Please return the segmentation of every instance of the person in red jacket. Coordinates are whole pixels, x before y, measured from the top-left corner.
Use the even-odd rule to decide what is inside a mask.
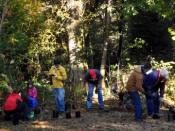
[[[20,94],[18,93],[20,92],[14,91],[10,94],[9,95],[5,101],[5,102],[2,108],[5,114],[5,120],[10,120],[12,115],[12,121],[14,125],[17,125],[19,122],[20,113],[24,113],[22,114],[27,115],[26,105],[23,101]]]

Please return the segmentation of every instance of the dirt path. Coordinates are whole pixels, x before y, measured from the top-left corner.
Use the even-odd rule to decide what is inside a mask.
[[[75,118],[72,113],[72,118],[70,119],[63,118],[51,119],[51,115],[49,113],[46,118],[43,118],[46,120],[38,120],[30,122],[22,122],[18,125],[17,126],[13,126],[11,122],[2,121],[2,118],[0,121],[0,131],[143,131],[141,130],[148,131],[174,131],[175,129],[175,121],[168,122],[167,119],[166,113],[162,112],[161,113],[161,120],[146,119],[142,122],[135,122],[133,118],[133,112],[129,112],[121,110],[119,110],[116,108],[112,108],[107,112],[99,111],[96,109],[89,111],[88,112],[83,109],[82,108],[81,114],[81,118]]]

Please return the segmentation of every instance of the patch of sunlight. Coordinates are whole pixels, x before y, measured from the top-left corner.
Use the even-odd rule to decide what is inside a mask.
[[[0,131],[12,131],[9,129],[1,128]]]
[[[170,33],[172,37],[171,37],[174,42],[175,40],[175,29],[173,27],[169,27],[168,30],[169,34]]]
[[[173,36],[172,39],[173,40],[175,41],[175,36]]]
[[[151,6],[151,5],[155,5],[155,1],[153,0],[147,0],[146,3]]]
[[[37,121],[32,124],[35,124],[31,126],[34,128],[52,128],[51,124],[50,126],[48,122],[49,121]]]
[[[47,121],[37,121],[33,122],[33,123],[30,128],[33,128],[34,130],[37,129],[35,130],[42,129],[42,131],[47,131],[60,129],[61,130],[66,130],[64,126],[57,125],[56,121],[55,124],[51,123]]]

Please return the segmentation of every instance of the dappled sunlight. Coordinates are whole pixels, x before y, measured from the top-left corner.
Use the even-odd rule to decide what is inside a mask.
[[[36,121],[32,123],[32,127],[35,128],[52,128],[52,127],[49,123],[48,121]]]
[[[174,27],[170,27],[169,26],[168,31],[171,35],[172,40],[175,41],[175,27],[173,28]]]
[[[12,131],[12,130],[4,128],[1,128],[0,131]]]

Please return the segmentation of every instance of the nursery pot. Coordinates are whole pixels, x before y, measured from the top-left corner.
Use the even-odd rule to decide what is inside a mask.
[[[75,113],[75,117],[78,118],[82,117],[81,116],[81,112],[80,111],[76,111]]]
[[[58,111],[53,110],[52,114],[52,118],[58,118]]]
[[[17,116],[13,118],[12,121],[13,125],[18,125],[19,123],[19,118]]]
[[[71,112],[66,112],[66,119],[70,119],[71,117]]]

